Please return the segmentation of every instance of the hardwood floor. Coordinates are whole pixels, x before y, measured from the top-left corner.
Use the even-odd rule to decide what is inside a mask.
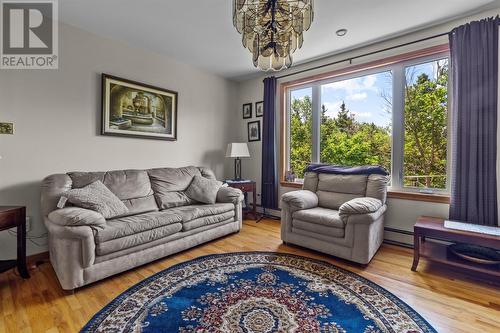
[[[72,295],[66,294],[60,287],[51,265],[47,262],[36,268],[30,270],[31,279],[23,280],[13,270],[0,275],[0,332],[76,332],[98,311],[123,291],[145,278],[174,264],[204,255],[218,253],[242,251],[269,251],[286,252],[325,260],[359,274],[384,287],[410,305],[432,324],[440,332],[500,332],[500,288],[474,280],[443,268],[433,266],[422,260],[417,272],[411,272],[412,250],[384,244],[370,264],[366,267],[356,265],[299,247],[282,245],[279,234],[279,222],[271,220],[264,220],[257,224],[253,221],[245,221],[241,232],[157,261],[79,289]]]

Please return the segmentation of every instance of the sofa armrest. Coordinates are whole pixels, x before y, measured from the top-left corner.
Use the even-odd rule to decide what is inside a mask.
[[[79,276],[81,280],[81,273],[79,269],[89,267],[95,262],[95,243],[93,230],[94,226],[79,225],[69,226],[62,226],[55,223],[46,216],[44,222],[49,234],[49,250],[52,263],[61,281],[61,277],[74,274]],[[75,286],[64,288],[65,289],[71,289]],[[62,268],[68,266],[72,268]]]
[[[299,191],[294,191],[283,194],[281,198],[282,202],[287,204],[295,208],[300,209],[306,209],[313,208],[318,206],[318,199],[317,195],[313,192],[308,190],[297,190]]]
[[[242,191],[238,189],[226,186],[224,186],[219,189],[217,193],[216,202],[221,203],[232,203],[236,205],[242,202],[244,198]]]
[[[105,218],[98,212],[87,209],[76,207],[65,207],[67,208],[58,209],[51,212],[48,216],[49,221],[55,224],[62,226],[103,226],[106,222]]]
[[[381,200],[369,197],[363,197],[361,198],[356,198],[342,204],[339,209],[339,214],[344,223],[370,223],[374,221],[380,217],[385,211],[386,207]]]

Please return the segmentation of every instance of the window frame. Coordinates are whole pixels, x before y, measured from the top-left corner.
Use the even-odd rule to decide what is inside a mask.
[[[282,186],[291,187],[299,187],[303,184],[286,182],[284,178],[286,170],[290,169],[290,119],[291,95],[292,91],[311,87],[313,106],[313,124],[312,163],[320,162],[320,132],[319,115],[322,103],[314,103],[315,99],[321,101],[321,85],[388,71],[392,72],[392,97],[393,101],[391,151],[391,186],[389,190],[389,197],[445,203],[449,202],[449,197],[451,166],[451,158],[450,139],[447,140],[447,177],[445,189],[427,189],[403,186],[404,160],[404,136],[405,70],[408,67],[446,58],[450,64],[449,44],[445,44],[436,46],[383,59],[359,65],[349,66],[339,70],[323,73],[293,81],[285,82],[280,82],[280,100],[282,122],[281,123],[281,173],[280,178]],[[448,80],[448,109],[451,104],[450,80]],[[447,128],[449,139],[451,119],[450,113],[448,113]]]

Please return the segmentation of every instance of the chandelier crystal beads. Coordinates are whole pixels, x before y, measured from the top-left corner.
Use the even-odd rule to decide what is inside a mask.
[[[233,0],[233,23],[238,32],[242,34],[242,45],[251,52],[254,66],[265,71],[273,70],[277,71],[288,68],[292,65],[292,54],[303,45],[303,32],[309,29],[313,20],[313,0]]]

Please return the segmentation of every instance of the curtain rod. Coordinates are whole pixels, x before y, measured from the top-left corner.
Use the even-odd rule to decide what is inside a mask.
[[[276,76],[276,79],[280,79],[291,76],[326,67],[341,63],[348,61],[352,62],[352,60],[372,55],[399,48],[402,47],[414,44],[433,39],[437,38],[442,37],[449,34],[449,32],[445,32],[447,33],[442,33],[417,40],[400,44],[382,49],[370,52],[341,60],[336,61],[306,69],[291,73],[282,75],[280,76]]]

